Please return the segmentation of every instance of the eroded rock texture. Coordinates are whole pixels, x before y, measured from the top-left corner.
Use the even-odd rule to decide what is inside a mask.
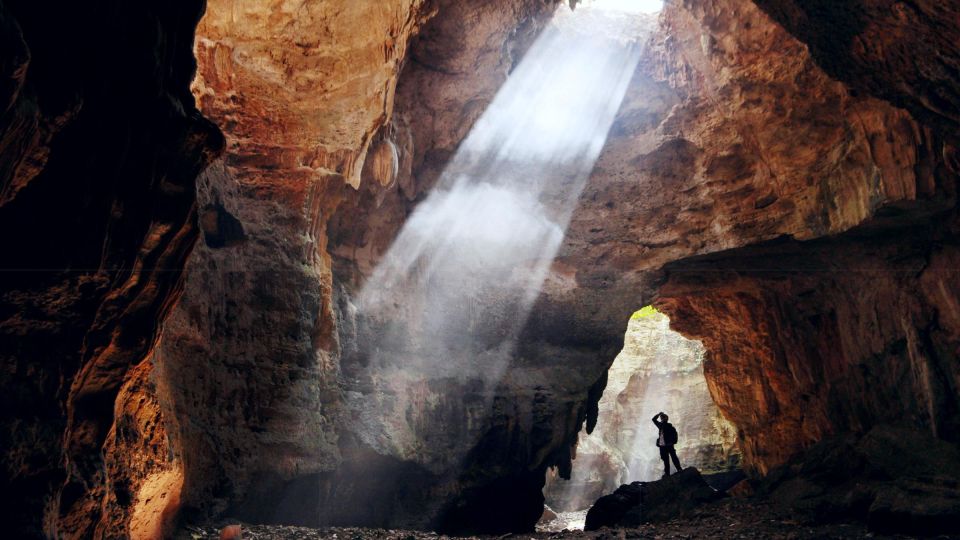
[[[519,1],[494,4],[451,2],[358,4],[342,11],[307,2],[296,15],[266,1],[214,15],[202,25],[198,48],[202,76],[195,87],[205,111],[221,123],[230,135],[230,154],[200,185],[207,245],[195,257],[187,295],[167,330],[156,368],[174,381],[168,403],[175,446],[185,465],[184,502],[196,517],[229,512],[254,520],[391,525],[468,530],[520,530],[534,526],[544,471],[552,465],[567,475],[578,431],[594,425],[607,368],[622,344],[622,328],[630,313],[653,298],[665,275],[659,268],[673,261],[737,249],[787,236],[805,241],[846,232],[885,215],[903,214],[895,223],[922,223],[954,206],[955,160],[941,133],[880,99],[852,91],[822,70],[802,44],[751,3],[734,0],[692,1],[669,4],[649,45],[516,352],[500,386],[489,390],[472,381],[431,378],[397,381],[363,363],[363,321],[354,320],[351,302],[417,201],[421,199],[548,15],[551,5]],[[773,424],[776,412],[722,400],[722,379],[707,366],[712,392],[733,421],[739,408],[767,411],[747,421],[746,463],[760,472],[813,438],[787,429],[765,439],[759,426]],[[750,339],[731,327],[721,336],[714,327],[701,333],[715,364],[728,361],[720,349],[723,339]],[[673,314],[674,307],[668,287],[659,300]],[[680,329],[693,334],[693,322],[677,322]]]
[[[811,54],[827,73],[861,91],[867,92],[909,110],[924,123],[934,128],[955,145],[960,127],[960,94],[957,89],[957,81],[960,70],[960,45],[957,40],[960,8],[956,3],[927,0],[908,2],[893,2],[886,0],[857,0],[849,2],[778,0],[755,0],[756,4],[766,11],[789,31],[810,47]]]
[[[702,339],[712,353],[705,370],[714,396],[724,413],[743,431],[746,463],[761,473],[784,461],[789,455],[832,433],[849,431],[861,433],[877,423],[902,418],[918,421],[936,435],[952,441],[957,419],[957,358],[954,290],[950,260],[955,260],[956,150],[947,142],[956,135],[943,118],[931,120],[929,111],[916,113],[930,127],[920,127],[911,120],[883,121],[869,143],[874,194],[860,182],[841,182],[859,191],[858,196],[842,196],[847,187],[820,201],[835,215],[852,217],[845,226],[828,232],[848,232],[817,242],[775,242],[672,266],[667,284],[660,292],[663,305],[680,331]],[[915,109],[918,102],[931,103],[925,92],[940,92],[957,84],[946,82],[951,70],[929,69],[917,48],[907,52],[900,40],[875,35],[887,15],[874,12],[870,39],[825,38],[837,22],[816,8],[804,16],[799,36],[832,42],[831,59],[825,59],[824,42],[811,43],[811,51],[826,69],[849,81],[854,89],[868,91]],[[956,53],[952,46],[930,48],[938,66],[949,66]],[[921,23],[899,21],[919,32],[910,39],[936,39]],[[832,224],[836,220],[828,214],[808,224]],[[785,13],[772,2],[759,2],[776,14]],[[848,13],[874,11],[854,3]],[[894,174],[897,161],[909,166]],[[796,239],[820,235],[791,234]]]
[[[354,319],[351,301],[413,206],[411,202],[431,187],[453,152],[525,49],[552,6],[533,2],[514,2],[483,6],[446,2],[410,49],[412,62],[401,76],[394,120],[387,138],[400,148],[400,172],[395,185],[369,184],[344,207],[331,226],[331,241],[338,277],[343,280],[341,342],[343,346],[342,371],[351,383],[346,401],[351,417],[345,429],[374,454],[394,456],[422,471],[416,481],[407,481],[409,504],[426,493],[434,493],[420,512],[429,526],[456,532],[531,530],[542,509],[541,489],[546,468],[556,465],[569,469],[570,446],[590,411],[591,393],[598,393],[605,369],[590,346],[564,350],[541,339],[522,339],[516,360],[501,373],[476,373],[477,368],[443,373],[382,369],[369,363],[368,337],[378,330],[367,321]],[[623,336],[618,336],[606,343],[604,353],[612,355]],[[499,329],[483,329],[493,336]]]
[[[684,3],[669,7],[661,19],[662,26],[636,74],[602,157],[581,200],[563,248],[525,332],[517,362],[505,379],[524,381],[546,376],[543,390],[566,384],[580,400],[592,379],[602,385],[602,369],[620,342],[616,330],[631,311],[652,295],[659,277],[655,270],[668,261],[741,247],[786,235],[805,240],[844,232],[879,214],[907,213],[920,222],[952,208],[955,172],[950,149],[937,133],[919,124],[905,112],[876,99],[858,95],[828,77],[807,53],[807,49],[752,4],[717,1]],[[753,445],[774,456],[770,460],[753,451],[747,452],[748,465],[759,470],[809,443],[802,434],[783,432]],[[562,444],[570,444],[578,422],[554,422],[549,432],[566,431],[566,437],[549,439],[562,473],[568,463]],[[376,246],[388,234],[361,239],[360,246]],[[542,401],[562,401],[556,391],[542,390]],[[508,400],[525,399],[521,388],[510,388]],[[588,408],[598,394],[586,392]],[[728,327],[724,336],[743,335]],[[577,366],[576,372],[564,372],[566,366]]]
[[[259,521],[316,522],[320,474],[338,470],[342,462],[337,433],[341,407],[330,261],[326,251],[326,223],[339,202],[345,183],[357,185],[372,135],[384,125],[392,110],[396,81],[408,40],[429,13],[418,1],[337,3],[308,2],[295,6],[272,1],[237,3],[212,1],[198,31],[197,52],[200,68],[194,89],[203,111],[225,128],[228,138],[228,154],[201,179],[197,193],[209,219],[200,216],[206,239],[191,259],[184,298],[172,316],[155,359],[166,389],[164,400],[171,417],[174,452],[184,460],[183,506],[189,519],[228,513]]]
[[[861,432],[879,423],[905,420],[926,426],[932,434],[952,440],[957,428],[957,369],[953,263],[956,245],[934,224],[924,226],[856,232],[838,238],[804,243],[781,241],[693,261],[671,268],[669,281],[661,291],[663,304],[676,320],[673,326],[690,335],[701,336],[712,355],[705,368],[713,395],[721,408],[743,432],[746,461],[763,473],[798,450],[836,432]]]
[[[154,345],[161,322],[180,293],[183,266],[196,237],[194,178],[222,147],[221,133],[197,112],[189,88],[195,65],[191,51],[194,27],[203,10],[203,2],[115,2],[63,4],[54,8],[33,2],[7,1],[0,3],[0,204],[0,250],[3,254],[0,299],[0,384],[2,395],[0,490],[5,494],[2,515],[7,535],[18,537],[56,536],[65,538],[122,535],[152,457],[127,454],[130,443],[140,452],[162,451],[163,434],[154,430],[150,403],[122,398],[146,382],[140,363]]]
[[[916,424],[904,423],[899,426],[879,424],[864,433],[847,433],[826,438],[773,470],[762,480],[751,482],[758,492],[774,504],[788,510],[801,519],[828,521],[860,518],[875,532],[886,534],[902,533],[927,536],[940,534],[955,535],[960,529],[960,451],[956,444],[946,442],[920,430]]]
[[[911,414],[942,439],[956,434],[958,337],[956,221],[956,8],[948,3],[826,2],[683,0],[666,5],[502,384],[494,388],[428,377],[401,386],[363,364],[363,322],[352,320],[352,300],[393,238],[556,5],[536,0],[479,3],[448,0],[365,2],[211,1],[195,45],[201,72],[193,87],[202,109],[228,134],[228,153],[195,184],[194,179],[221,144],[216,129],[199,117],[187,88],[194,67],[189,48],[202,4],[111,3],[52,10],[8,0],[1,5],[0,225],[6,233],[0,330],[4,396],[4,490],[25,494],[2,512],[18,532],[55,534],[83,536],[157,530],[180,502],[191,520],[230,513],[247,520],[381,525],[496,531],[531,529],[539,514],[544,473],[551,465],[567,475],[578,431],[597,422],[598,403],[628,315],[655,297],[679,330],[703,340],[710,354],[704,368],[713,398],[742,433],[745,464],[760,473],[830,432],[863,430],[899,414]],[[182,283],[180,270],[199,230],[204,241],[189,262],[190,278],[149,364],[143,362]],[[371,402],[393,413],[371,419]]]
[[[327,250],[327,228],[333,218],[335,250],[357,249],[345,263],[370,270],[375,247],[383,250],[411,207],[411,200],[431,185],[438,169],[503,80],[512,60],[503,45],[509,36],[521,42],[532,31],[524,26],[547,11],[541,2],[472,6],[458,2],[357,3],[345,8],[315,1],[289,13],[274,2],[247,3],[241,11],[211,2],[209,16],[201,23],[197,47],[201,76],[195,86],[203,111],[226,127],[230,149],[222,165],[213,166],[200,182],[200,204],[211,210],[207,245],[199,247],[191,262],[185,297],[168,324],[156,358],[158,372],[167,382],[175,451],[185,465],[183,502],[188,518],[228,513],[259,521],[429,527],[458,490],[459,470],[452,453],[441,446],[373,448],[355,416],[374,412],[353,407],[357,396],[373,393],[368,380],[377,373],[356,373],[340,367],[341,349],[355,347],[348,333],[337,334],[336,296],[350,295],[343,288],[335,292]],[[423,396],[402,395],[401,413],[421,417],[410,421],[428,426],[432,434],[463,423],[461,397],[450,397],[434,414],[422,402],[444,395],[423,383]],[[209,243],[209,237],[219,238],[226,213],[240,223],[243,240]],[[347,247],[341,238],[369,234],[374,245]],[[408,42],[425,21],[439,10],[447,17],[433,17],[407,55]],[[395,89],[403,58],[405,83]],[[531,489],[540,490],[536,474],[529,473]]]

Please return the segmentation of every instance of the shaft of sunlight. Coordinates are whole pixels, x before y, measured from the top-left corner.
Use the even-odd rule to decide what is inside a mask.
[[[561,241],[577,199],[600,152],[639,57],[639,44],[610,39],[609,29],[583,27],[587,25],[618,24],[618,19],[592,18],[548,26],[515,69],[451,160],[433,192],[417,207],[359,295],[358,313],[379,323],[381,331],[371,352],[387,352],[391,359],[406,357],[404,367],[491,373],[494,365],[477,366],[477,361],[502,362],[525,320]]]
[[[630,13],[646,13],[650,14],[660,12],[663,7],[663,0],[586,0],[584,4],[590,6],[594,6],[600,9],[618,11]]]
[[[565,10],[551,21],[524,56],[450,160],[432,192],[414,210],[358,295],[355,308],[360,347],[360,362],[378,366],[378,373],[389,373],[371,384],[390,386],[390,395],[401,395],[424,380],[444,379],[453,393],[460,381],[478,380],[488,390],[500,380],[562,240],[580,193],[597,159],[638,62],[646,31],[626,16],[585,16]],[[384,406],[380,415],[366,415],[363,420],[372,447],[411,448],[416,442],[404,439],[419,428],[399,429],[390,422],[406,422],[394,402],[382,402],[364,410]],[[468,450],[471,443],[466,435],[453,444]],[[478,429],[477,413],[472,413],[468,430]],[[352,400],[380,399],[357,394]]]

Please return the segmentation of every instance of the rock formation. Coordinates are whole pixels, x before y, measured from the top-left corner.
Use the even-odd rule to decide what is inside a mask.
[[[678,455],[684,467],[692,466],[705,474],[726,472],[739,466],[736,428],[721,415],[710,395],[701,365],[706,351],[701,343],[686,338],[669,329],[669,318],[648,307],[633,314],[628,325],[623,349],[609,369],[607,383],[599,403],[598,423],[592,434],[580,432],[570,480],[563,480],[554,474],[549,475],[544,492],[547,505],[552,509],[565,512],[587,508],[602,495],[628,482],[655,480],[662,475],[662,462],[654,442],[657,432],[650,419],[661,410],[667,411],[679,434]]]
[[[758,244],[744,250],[731,249],[695,262],[674,265],[658,302],[680,332],[702,339],[710,354],[704,368],[714,396],[726,416],[742,431],[745,463],[761,473],[829,433],[851,430],[857,432],[898,416],[921,417],[932,432],[948,438],[957,408],[955,374],[956,333],[952,305],[953,287],[947,262],[955,256],[951,236],[956,189],[957,159],[954,149],[939,130],[920,126],[898,111],[903,120],[879,122],[887,128],[868,137],[867,152],[874,164],[860,171],[872,170],[869,182],[856,181],[838,169],[841,181],[818,194],[824,213],[808,216],[803,230],[787,234],[798,241],[829,234],[824,240],[800,242],[788,239]],[[859,151],[846,147],[843,162],[856,163]],[[723,20],[704,6],[697,9],[708,19]],[[910,169],[895,164],[909,155]],[[793,148],[812,148],[813,138]],[[854,88],[842,92],[856,101]],[[869,99],[876,112],[885,106]],[[897,125],[914,132],[897,132]]]
[[[689,263],[673,272],[661,293],[678,329],[701,336],[709,350],[718,351],[704,365],[717,404],[744,434],[743,449],[747,462],[764,473],[801,448],[836,432],[861,432],[877,423],[914,419],[934,433],[949,438],[956,428],[956,365],[950,361],[951,316],[935,308],[950,294],[949,244],[938,246],[941,233],[928,226],[878,229],[882,236],[867,232],[802,244],[786,240]]]
[[[223,147],[221,132],[198,113],[188,87],[196,66],[191,52],[194,28],[203,11],[203,2],[131,2],[74,3],[55,6],[22,1],[0,2],[0,214],[2,265],[0,296],[0,384],[2,396],[0,489],[7,495],[1,511],[7,536],[85,537],[122,535],[145,477],[155,468],[154,457],[163,451],[163,428],[144,420],[157,405],[137,395],[131,402],[126,397],[149,384],[138,364],[154,345],[160,326],[182,289],[182,268],[197,236],[194,178]]]
[[[879,424],[863,435],[846,434],[827,438],[774,470],[761,481],[755,482],[758,492],[803,520],[835,521],[860,517],[872,530],[884,534],[906,533],[923,535],[954,534],[960,531],[960,452],[955,445],[939,440],[906,423],[896,426]]]
[[[643,523],[660,522],[682,518],[689,512],[698,506],[712,502],[724,497],[724,493],[715,490],[706,483],[696,468],[690,467],[670,477],[651,482],[635,482],[621,486],[612,493],[599,498],[587,514],[584,530],[591,531],[606,527],[635,527]]]
[[[316,506],[318,474],[336,470],[342,463],[336,430],[341,408],[330,259],[326,251],[326,223],[342,197],[344,183],[358,186],[372,136],[385,124],[392,111],[397,77],[410,37],[429,13],[417,1],[384,4],[357,2],[341,8],[315,1],[296,8],[275,2],[249,2],[238,8],[231,2],[211,1],[198,31],[196,52],[200,70],[193,87],[202,111],[225,128],[229,151],[198,183],[199,204],[217,211],[215,223],[239,221],[243,238],[231,243],[207,241],[193,253],[183,300],[174,312],[153,361],[165,383],[162,397],[171,418],[173,453],[183,461],[185,480],[182,501],[186,515],[199,518],[228,512],[251,520],[296,522],[315,520],[319,510],[298,505],[306,492]]]
[[[755,0],[756,4],[808,46],[817,63],[833,78],[847,83],[854,89],[883,99],[908,110],[922,122],[956,145],[960,121],[956,112],[960,107],[960,98],[956,86],[958,69],[960,65],[960,47],[956,39],[960,7],[954,3],[922,0],[905,4],[871,0],[860,0],[840,4],[826,1],[800,2],[793,0]]]
[[[386,8],[372,2],[337,11],[316,3],[303,14],[278,12],[273,2],[253,3],[236,13],[212,1],[198,32],[199,76],[194,88],[203,111],[226,128],[229,149],[223,163],[212,167],[199,183],[200,204],[239,220],[244,238],[231,246],[201,245],[191,259],[185,297],[173,315],[155,358],[172,429],[173,452],[184,466],[183,513],[197,519],[226,512],[257,521],[430,526],[446,499],[425,494],[430,489],[459,493],[456,468],[442,445],[420,458],[369,448],[353,415],[366,413],[348,406],[367,390],[369,376],[340,365],[344,331],[337,325],[347,317],[336,304],[344,289],[335,289],[327,246],[328,225],[333,238],[369,232],[380,250],[403,220],[414,196],[431,186],[430,167],[438,168],[501,83],[511,62],[503,41],[528,39],[547,6],[526,2],[477,8],[450,1],[441,6],[449,17],[434,19],[407,54],[408,41],[438,8],[410,1]],[[443,417],[417,420],[434,426],[435,433],[461,422],[463,410],[450,401],[437,409]],[[405,396],[400,408],[419,415],[424,397]],[[348,260],[369,270],[372,245]],[[403,87],[395,88],[402,60],[409,54]],[[372,203],[359,195],[378,193],[389,202]],[[463,33],[460,24],[466,19],[477,31]],[[296,15],[298,22],[292,35],[286,22]],[[486,40],[497,44],[493,50],[479,52]],[[411,167],[417,167],[420,185],[413,184]],[[540,512],[536,501],[525,512]],[[424,382],[423,393],[436,395]],[[392,36],[385,49],[382,36]],[[535,473],[526,482],[537,484]]]

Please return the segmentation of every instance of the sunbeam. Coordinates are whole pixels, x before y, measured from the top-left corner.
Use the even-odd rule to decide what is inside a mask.
[[[489,391],[500,380],[561,241],[579,196],[596,161],[637,64],[646,30],[632,17],[587,7],[572,12],[564,6],[534,43],[449,162],[434,190],[415,210],[357,297],[356,312],[361,332],[362,359],[393,375],[381,382],[393,392],[406,393],[426,379],[481,380]],[[411,453],[399,436],[384,433],[416,433],[416,425],[403,430],[392,430],[390,422],[407,422],[387,399],[376,404],[381,415],[365,415],[367,443],[405,455]],[[376,398],[358,395],[352,397],[354,410],[370,410],[356,401]],[[466,450],[472,444],[469,435],[453,443]]]

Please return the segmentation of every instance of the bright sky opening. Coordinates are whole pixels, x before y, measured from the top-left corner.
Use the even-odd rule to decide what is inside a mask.
[[[663,0],[594,0],[590,2],[585,2],[585,4],[593,6],[600,9],[626,12],[631,13],[656,13],[662,10],[663,6]]]

